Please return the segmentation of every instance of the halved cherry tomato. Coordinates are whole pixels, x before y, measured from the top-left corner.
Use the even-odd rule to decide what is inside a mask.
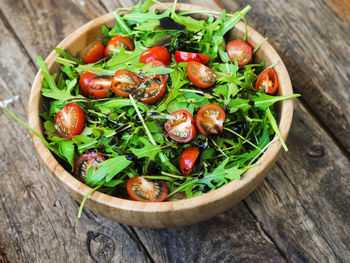
[[[203,88],[208,88],[215,84],[216,80],[216,75],[214,71],[210,68],[197,61],[190,61],[187,66],[187,74],[189,79],[196,87]]]
[[[96,171],[98,167],[98,164],[104,162],[105,158],[100,154],[96,152],[89,152],[84,154],[83,154],[76,159],[75,162],[73,174],[76,178],[84,183],[86,183],[86,175],[90,167],[93,166],[93,171]]]
[[[88,85],[88,93],[95,98],[105,98],[108,96],[108,92],[107,91],[111,89],[111,85],[113,80],[113,77],[111,76],[103,75],[91,79],[91,80]]]
[[[83,95],[83,96],[87,97],[89,96],[88,89],[88,84],[90,83],[91,79],[96,77],[99,76],[95,74],[87,71],[86,71],[82,73],[79,79],[79,83],[81,91]]]
[[[187,52],[181,51],[175,51],[175,60],[178,62],[176,63],[185,62],[195,61],[200,62],[205,65],[207,64],[210,58],[210,56],[204,54]]]
[[[226,50],[231,61],[234,63],[234,60],[231,58],[234,57],[237,61],[239,67],[243,66],[247,64],[248,64],[251,59],[252,55],[252,47],[246,42],[242,40],[238,39],[237,40],[233,40],[228,43],[226,47]]]
[[[65,105],[63,109],[56,114],[55,119],[55,128],[57,133],[60,137],[68,139],[72,139],[73,136],[78,135],[81,133],[84,128],[85,120],[84,114],[82,108],[81,110],[80,106],[74,103],[70,103]]]
[[[85,63],[94,63],[98,61],[104,57],[105,48],[104,47],[101,41],[99,41],[90,49],[83,59]]]
[[[158,60],[155,60],[147,62],[147,64],[152,64],[153,67],[166,67],[166,65],[162,62]],[[167,82],[169,78],[169,74],[165,74],[163,75],[165,82]]]
[[[148,104],[152,104],[162,99],[166,91],[166,84],[163,76],[161,75],[156,75],[145,78],[138,88],[143,89],[144,89],[142,98],[139,100],[141,101]]]
[[[132,41],[128,38],[123,36],[115,36],[111,38],[106,46],[104,53],[105,57],[109,57],[116,53],[117,52],[112,49],[118,49],[123,48],[126,50],[134,51],[134,45]]]
[[[136,91],[141,81],[137,75],[130,71],[125,69],[120,70],[116,71],[112,84],[112,91],[117,95],[123,97],[128,97],[130,93]]]
[[[187,143],[189,142],[195,137],[196,133],[196,128],[193,116],[187,111],[185,110],[180,110],[173,112],[171,115],[176,117],[175,121],[170,119],[165,123],[165,129],[167,132],[170,138],[177,142],[182,143]]]
[[[277,90],[279,86],[279,82],[277,73],[276,72],[273,68],[270,68],[264,71],[260,74],[259,75],[255,84],[255,89],[260,91],[264,90],[265,93],[273,95]]]
[[[165,48],[161,46],[156,46],[154,47],[153,47],[144,51],[141,55],[139,61],[140,63],[144,63],[146,64],[150,62],[150,61],[157,60],[162,62],[166,65],[169,65],[171,61],[171,56],[168,50]]]
[[[183,151],[180,157],[180,169],[182,173],[182,174],[186,176],[190,174],[193,166],[195,162],[198,157],[199,153],[199,148],[197,147],[189,147]]]
[[[223,109],[219,106],[215,104],[209,104],[201,107],[197,114],[196,120],[196,124],[198,129],[204,136],[208,137],[212,137],[220,134],[223,130],[223,123],[225,119],[225,113]]]
[[[167,196],[168,192],[168,188],[165,182],[161,181],[154,181],[141,177],[131,177],[127,182],[127,191],[131,199],[136,201],[153,202],[160,202],[165,200]]]

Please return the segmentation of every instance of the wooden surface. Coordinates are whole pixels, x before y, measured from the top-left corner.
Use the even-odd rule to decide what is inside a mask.
[[[288,141],[290,151],[282,155],[263,184],[246,199],[228,211],[206,222],[187,227],[158,230],[134,228],[112,222],[85,209],[82,219],[75,218],[79,205],[64,192],[39,159],[31,143],[28,132],[0,111],[0,262],[350,262],[350,164],[349,160],[350,144],[349,136],[350,114],[350,70],[349,66],[350,8],[346,0],[283,1],[251,0],[202,0],[201,5],[218,9],[223,6],[232,11],[249,3],[254,6],[247,17],[250,25],[269,38],[270,43],[277,49],[289,70],[295,90],[303,95],[296,103],[295,117]],[[133,3],[126,1],[94,0],[28,1],[1,0],[0,11],[0,101],[19,98],[8,105],[9,109],[22,119],[26,119],[27,102],[30,87],[37,69],[35,58],[37,54],[45,58],[55,45],[73,30],[86,22],[119,6],[128,6]]]

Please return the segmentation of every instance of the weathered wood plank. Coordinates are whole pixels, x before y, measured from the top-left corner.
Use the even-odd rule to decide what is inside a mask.
[[[350,126],[350,69],[348,65],[350,65],[350,13],[349,2],[341,0],[335,1],[320,0],[310,1],[297,0],[293,1],[229,0],[221,0],[229,11],[234,11],[243,7],[248,4],[252,5],[252,9],[247,15],[247,22],[260,33],[269,37],[269,42],[274,46],[281,56],[289,71],[295,92],[302,93],[302,98],[312,111],[324,124],[346,150],[350,154],[350,141],[348,137]]]

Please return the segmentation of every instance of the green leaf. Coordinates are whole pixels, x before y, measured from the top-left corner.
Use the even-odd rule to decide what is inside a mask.
[[[145,137],[140,137],[138,141],[142,143],[143,145],[143,147],[139,148],[130,148],[131,152],[137,156],[139,158],[148,158],[151,160],[155,160],[155,158],[160,151],[161,151],[161,147],[158,145],[154,145],[149,142]]]

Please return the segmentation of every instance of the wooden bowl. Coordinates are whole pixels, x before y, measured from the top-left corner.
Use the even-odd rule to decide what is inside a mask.
[[[208,219],[228,209],[243,199],[261,183],[276,160],[281,148],[280,140],[275,140],[257,162],[262,165],[249,169],[243,176],[241,180],[235,180],[216,190],[197,197],[183,200],[157,203],[132,201],[111,196],[98,192],[93,193],[87,200],[85,206],[97,213],[118,222],[136,226],[158,228],[179,226],[191,224]],[[48,168],[75,200],[81,202],[83,197],[92,189],[76,179],[61,166],[50,151],[36,136],[32,135],[34,145],[38,153]],[[115,20],[112,13],[110,13],[93,20],[79,28],[63,40],[57,47],[67,49],[74,54],[80,51],[101,36],[101,28],[103,24],[112,26]],[[290,79],[284,64],[278,54],[269,43],[265,42],[255,55],[257,61],[265,60],[267,66],[277,61],[280,63],[274,68],[278,73],[280,84],[278,95],[288,95],[293,93]],[[39,116],[44,100],[41,94],[42,78],[41,69],[36,76],[30,92],[28,115],[30,126],[43,136],[42,122]],[[287,100],[279,103],[279,127],[282,137],[286,140],[292,121],[293,111],[293,100]],[[248,25],[248,41],[254,49],[264,38]],[[45,60],[51,73],[58,71],[59,65],[53,61],[59,54],[53,50]],[[230,39],[238,38],[242,39],[245,29],[244,24],[240,21],[230,33]],[[177,4],[177,11],[194,10],[211,10],[199,6],[184,4]],[[156,5],[152,7],[164,11],[163,7]],[[200,15],[204,18],[208,16],[204,14]]]

